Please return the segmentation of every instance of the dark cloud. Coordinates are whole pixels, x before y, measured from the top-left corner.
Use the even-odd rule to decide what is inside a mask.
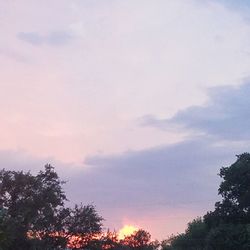
[[[214,203],[220,199],[217,194],[217,192],[220,180],[217,174],[221,166],[227,166],[235,161],[235,154],[239,154],[247,150],[244,146],[232,145],[225,145],[217,144],[217,141],[204,136],[191,140],[172,145],[165,146],[139,151],[129,152],[119,155],[102,156],[98,155],[90,157],[84,162],[89,165],[70,177],[70,182],[67,187],[70,200],[75,202],[94,203],[100,212],[107,220],[108,225],[114,226],[119,229],[123,217],[127,217],[134,221],[143,222],[143,218],[148,218],[144,225],[149,228],[155,221],[161,218],[157,225],[167,229],[167,222],[172,223],[170,218],[174,216],[176,222],[179,220],[188,222],[187,216],[188,212],[193,214],[192,218],[196,216],[201,216],[208,211],[213,209]]]
[[[68,43],[71,39],[72,37],[68,32],[62,31],[57,31],[55,32],[51,32],[45,35],[40,35],[39,33],[33,32],[21,32],[17,34],[17,36],[19,39],[35,46],[40,46],[44,44],[46,44],[54,46],[64,45]]]
[[[142,124],[144,125],[157,127],[161,129],[170,129],[174,127],[178,129],[186,129],[195,132],[199,132],[215,136],[222,139],[231,140],[250,140],[250,100],[249,96],[250,92],[250,84],[247,83],[238,87],[217,87],[209,90],[209,95],[210,99],[206,106],[194,106],[181,111],[169,119],[158,119],[153,116],[147,116],[142,119]]]
[[[68,181],[65,187],[66,192],[71,204],[83,202],[84,204],[91,203],[96,204],[98,212],[106,218],[109,225],[119,228],[122,219],[125,215],[134,220],[144,217],[153,212],[155,217],[150,216],[147,223],[148,227],[157,216],[157,211],[163,212],[169,216],[174,216],[176,209],[182,209],[186,212],[191,211],[196,211],[197,215],[201,215],[208,210],[213,208],[214,202],[218,200],[217,193],[219,178],[216,174],[221,166],[230,164],[235,160],[234,155],[245,151],[245,148],[231,145],[222,146],[217,144],[212,138],[200,137],[195,139],[172,145],[165,146],[139,151],[133,151],[124,153],[120,155],[100,156],[100,155],[89,157],[85,163],[87,165],[80,167],[73,166],[63,164],[52,159],[45,159],[33,157],[21,151],[0,151],[0,165],[2,168],[19,170],[31,170],[34,172],[41,170],[46,163],[50,163],[54,166],[62,179]],[[166,221],[158,222],[163,225]]]
[[[232,160],[234,156],[238,151],[233,147],[227,148],[219,146],[208,138],[197,138],[196,140],[188,141],[169,146],[167,146],[134,152],[128,152],[121,155],[104,157],[100,156],[93,156],[88,158],[85,163],[89,165],[86,171],[79,174],[75,177],[73,184],[82,188],[76,196],[79,197],[80,191],[85,198],[105,204],[119,204],[119,206],[135,206],[149,203],[156,206],[160,204],[168,206],[176,206],[190,203],[207,204],[207,199],[211,200],[217,192],[218,178],[216,174],[223,163],[228,163],[228,160]]]

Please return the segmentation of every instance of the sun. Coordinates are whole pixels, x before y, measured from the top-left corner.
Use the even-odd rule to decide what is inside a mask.
[[[134,232],[138,230],[138,228],[132,225],[125,225],[124,227],[119,230],[118,237],[121,240],[125,238],[125,237],[130,235],[134,233]]]

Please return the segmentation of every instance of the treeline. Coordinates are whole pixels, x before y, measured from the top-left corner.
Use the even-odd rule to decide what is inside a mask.
[[[221,183],[218,191],[222,198],[221,201],[215,203],[215,207],[214,211],[207,212],[203,217],[196,219],[189,223],[185,233],[170,237],[165,243],[164,250],[250,250],[250,153],[243,153],[245,154],[238,155],[235,163],[228,167],[222,167],[220,170],[219,176],[223,179]]]
[[[216,203],[214,211],[207,212],[204,216],[196,219],[189,223],[185,232],[171,237],[161,242],[152,241],[149,233],[141,229],[123,239],[119,239],[117,232],[103,231],[103,219],[97,212],[93,205],[76,205],[72,208],[65,205],[67,199],[62,187],[64,183],[60,179],[52,166],[48,165],[36,175],[32,175],[30,172],[1,170],[0,175],[0,250],[47,250],[80,249],[100,250],[104,249],[123,250],[195,250],[250,250],[250,154],[246,153],[237,156],[236,162],[228,167],[222,167],[219,174],[222,179],[219,189],[219,193],[222,197],[221,201]]]
[[[90,249],[94,250],[109,249],[122,249],[126,250],[139,249],[156,249],[158,243],[151,241],[151,237],[149,233],[141,229],[128,236],[123,239],[119,239],[117,232],[103,231],[103,219],[97,212],[93,205],[76,205],[72,208],[64,206],[67,199],[62,187],[63,181],[61,181],[54,169],[51,165],[46,165],[44,170],[39,172],[37,175],[33,175],[29,172],[17,171],[9,171],[4,169],[0,171],[0,250],[48,250],[71,249]]]

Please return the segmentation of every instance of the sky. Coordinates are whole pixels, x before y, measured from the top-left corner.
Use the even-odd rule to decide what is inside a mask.
[[[47,163],[51,163],[66,182],[65,189],[71,203],[95,204],[99,213],[105,218],[104,227],[118,230],[126,224],[151,231],[152,237],[162,239],[173,233],[184,232],[187,222],[212,210],[218,198],[217,191],[220,180],[217,174],[221,166],[228,166],[236,160],[235,155],[249,151],[250,141],[250,98],[250,1],[203,0],[136,0],[22,0],[0,0],[0,116],[0,166],[7,169],[39,171]]]

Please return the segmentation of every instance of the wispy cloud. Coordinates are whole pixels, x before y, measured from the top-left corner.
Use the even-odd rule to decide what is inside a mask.
[[[18,52],[14,50],[7,48],[0,48],[0,56],[5,57],[3,58],[8,58],[17,62],[23,63],[27,63],[31,61],[29,57]]]
[[[56,32],[51,32],[47,34],[43,35],[39,34],[41,33],[33,32],[21,32],[17,34],[17,37],[21,40],[35,46],[40,46],[44,44],[56,46],[60,45],[64,45],[68,43],[72,38],[72,37],[70,34],[70,33],[63,31],[54,31]]]
[[[37,45],[36,46],[40,45],[44,43],[44,37],[43,37],[37,33],[35,32],[31,32],[27,33],[23,32],[20,32],[17,36],[19,39],[33,45]]]

